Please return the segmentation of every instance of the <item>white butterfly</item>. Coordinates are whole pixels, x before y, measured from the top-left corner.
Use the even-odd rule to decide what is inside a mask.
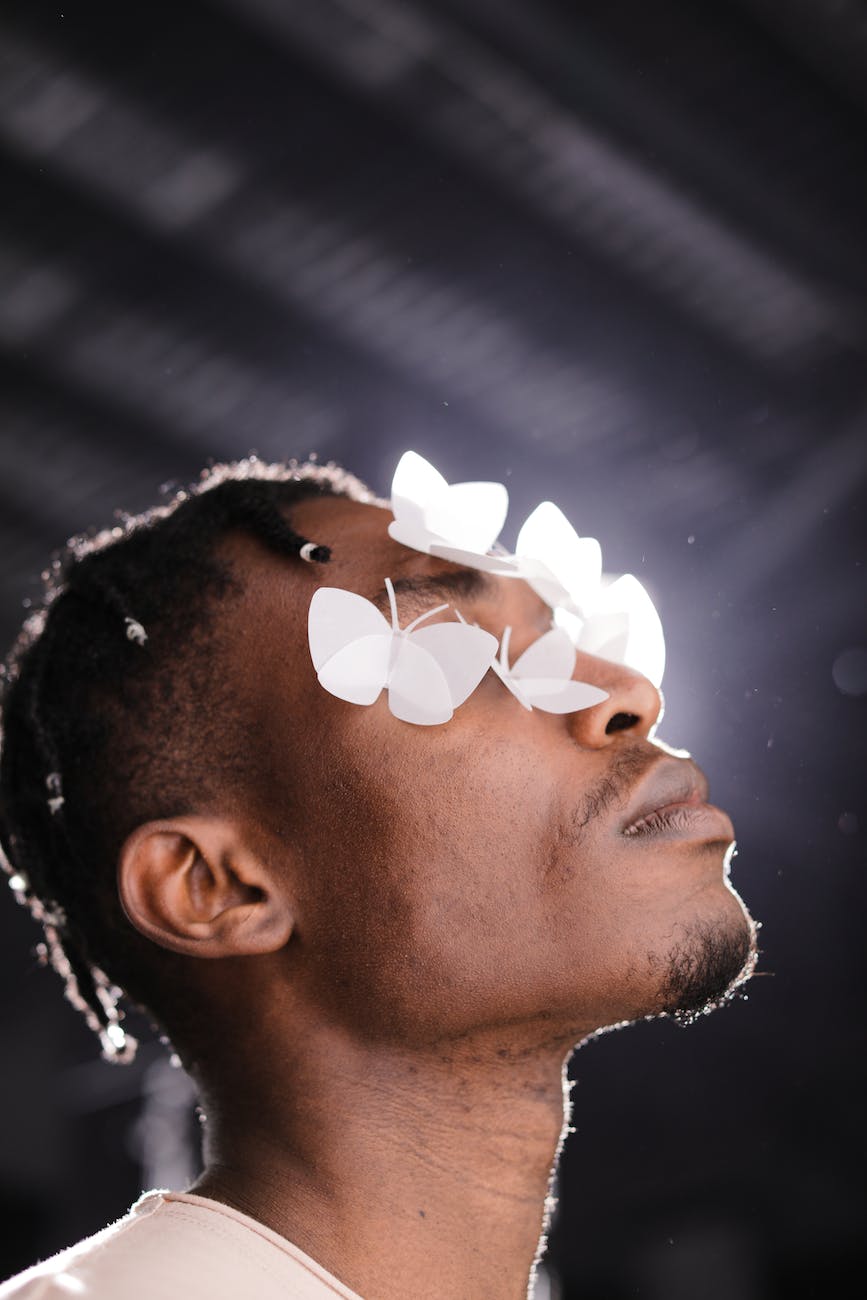
[[[492,664],[493,669],[516,698],[528,710],[534,707],[550,713],[568,713],[594,706],[609,697],[607,692],[590,684],[571,680],[576,660],[576,650],[568,634],[560,628],[554,628],[540,637],[509,667],[508,656],[511,628],[507,626],[503,633],[499,656]]]
[[[407,451],[400,459],[393,477],[391,503],[394,519],[387,530],[393,539],[411,548],[471,567],[502,574],[517,572],[517,566],[512,559],[488,554],[501,531],[508,507],[508,493],[503,484],[491,482],[468,482],[449,485],[443,476],[425,459],[413,451]]]
[[[550,501],[544,501],[532,512],[519,531],[516,547],[516,557],[519,562],[519,573],[548,605],[564,607],[579,615],[596,599],[602,572],[601,547],[595,538],[581,538],[561,510]]]
[[[576,617],[568,608],[555,609],[555,622],[568,633],[579,650],[628,666],[643,674],[657,687],[661,685],[665,664],[665,642],[661,621],[651,598],[639,580],[629,573],[598,589],[596,600],[585,608],[584,617]]]
[[[319,587],[312,597],[308,617],[308,633],[311,656],[321,685],[332,694],[353,704],[372,705],[387,686],[389,710],[399,719],[421,726],[447,722],[478,684],[493,661],[498,641],[484,630],[459,622],[447,622],[419,628],[419,624],[449,606],[444,604],[423,613],[404,629],[400,629],[393,586],[389,578],[385,580],[391,611],[391,626],[372,602],[359,595],[339,588]]]
[[[624,575],[603,586],[601,550],[595,538],[580,538],[563,513],[552,502],[543,502],[533,511],[520,530],[516,548],[522,576],[547,603],[555,608],[556,623],[567,630],[579,650],[634,668],[658,686],[662,682],[665,660],[665,645],[661,622],[648,592],[633,575]]]

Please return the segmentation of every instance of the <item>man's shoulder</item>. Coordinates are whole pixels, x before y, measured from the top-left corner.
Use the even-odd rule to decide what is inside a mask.
[[[0,1285],[0,1300],[68,1300],[72,1295],[84,1300],[213,1300],[236,1300],[239,1294],[252,1293],[264,1300],[329,1300],[335,1297],[354,1299],[351,1292],[290,1243],[248,1217],[210,1200],[190,1194],[151,1192],[142,1196],[125,1216],[103,1230]]]
[[[143,1194],[124,1216],[100,1231],[19,1274],[0,1285],[0,1300],[39,1300],[75,1294],[88,1294],[79,1283],[82,1275],[95,1280],[103,1278],[109,1286],[118,1266],[127,1267],[132,1256],[148,1251],[152,1234],[146,1226],[164,1203],[163,1192],[152,1192]],[[103,1293],[95,1288],[92,1293],[96,1297]]]

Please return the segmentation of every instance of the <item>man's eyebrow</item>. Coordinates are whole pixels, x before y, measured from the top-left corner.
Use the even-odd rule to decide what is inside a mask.
[[[499,593],[498,584],[490,575],[474,568],[457,568],[430,575],[407,575],[393,580],[393,586],[396,597],[410,596],[417,605],[438,601],[449,601],[456,596],[466,599],[476,599],[496,597]],[[390,609],[387,591],[384,586],[372,598],[372,603],[386,613]]]

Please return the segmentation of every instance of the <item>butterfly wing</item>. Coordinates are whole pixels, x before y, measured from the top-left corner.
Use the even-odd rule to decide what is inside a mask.
[[[584,652],[618,663],[623,663],[628,643],[629,633],[629,617],[625,611],[604,612],[597,610],[583,622],[576,644]]]
[[[446,677],[433,655],[420,645],[414,634],[401,637],[388,679],[388,702],[392,714],[401,720],[418,725],[436,725],[449,721],[453,714],[452,697]]]
[[[600,544],[597,539],[590,537],[576,537],[575,544],[571,549],[568,559],[568,571],[571,576],[569,589],[573,604],[581,609],[590,604],[596,599],[602,572],[602,556]]]
[[[580,649],[623,664],[642,673],[658,688],[662,680],[665,663],[665,643],[661,622],[652,600],[643,585],[632,575],[627,574],[620,577],[602,592],[593,613],[582,628],[578,642]]]
[[[549,713],[567,713],[594,706],[609,697],[607,692],[590,684],[571,680],[576,658],[576,650],[567,632],[561,628],[554,628],[537,639],[519,658],[512,667],[511,674],[515,679],[522,701]]]
[[[425,513],[430,504],[448,490],[448,484],[444,477],[423,457],[413,451],[407,451],[400,458],[393,477],[391,492],[391,505],[396,521],[416,530],[425,528]]]
[[[317,671],[340,650],[362,637],[391,634],[390,625],[376,607],[364,597],[340,588],[320,587],[313,594],[308,613],[308,639],[312,661]]]
[[[493,545],[502,529],[508,508],[508,492],[503,484],[492,482],[468,482],[451,485],[432,498],[425,512],[425,521],[430,530],[448,543],[471,552],[486,552]]]
[[[465,701],[479,683],[494,659],[498,645],[496,638],[482,629],[459,622],[443,622],[419,628],[411,633],[408,639],[424,650],[434,659],[446,681],[452,707],[456,708]]]
[[[525,580],[547,605],[556,607],[571,603],[570,592],[543,561],[524,556],[517,558],[519,569],[519,576]]]
[[[471,553],[487,552],[501,531],[508,507],[508,494],[504,485],[490,482],[471,482],[452,485],[423,457],[409,450],[400,459],[392,481],[391,504],[395,520],[389,527],[389,533],[396,540],[414,549],[428,551],[432,541],[440,541]]]
[[[590,684],[571,680],[557,680],[550,678],[521,678],[518,683],[522,697],[532,706],[546,712],[559,714],[575,712],[596,705],[609,697],[606,691]]]
[[[581,538],[559,507],[550,501],[540,503],[520,528],[516,546],[516,555],[525,561],[527,579],[549,603],[561,603],[556,596],[556,584],[568,594],[573,603],[581,604],[596,592],[601,576],[601,549],[595,538]],[[538,583],[551,586],[552,601]]]
[[[559,628],[553,628],[534,641],[520,656],[511,668],[511,674],[517,678],[544,678],[568,680],[574,670],[576,658],[575,646],[565,631]]]
[[[392,539],[409,548],[426,553],[431,553],[431,544],[436,540],[433,535],[428,532],[423,522],[414,518],[406,519],[394,519],[388,526],[388,534]]]
[[[363,636],[354,640],[331,656],[318,671],[318,679],[323,687],[337,697],[351,703],[362,705],[369,705],[374,703],[388,680],[393,636],[389,629],[385,635],[379,634]]]
[[[532,706],[524,696],[520,684],[502,665],[498,658],[495,658],[490,666],[504,685],[527,711],[532,711]]]
[[[567,633],[574,647],[579,645],[581,633],[585,623],[585,618],[580,617],[564,607],[560,606],[554,609],[554,619],[557,626]]]
[[[474,568],[497,575],[517,577],[522,576],[517,561],[511,556],[485,554],[439,543],[430,540],[425,549],[431,554],[465,567]],[[395,540],[403,540],[398,536]]]

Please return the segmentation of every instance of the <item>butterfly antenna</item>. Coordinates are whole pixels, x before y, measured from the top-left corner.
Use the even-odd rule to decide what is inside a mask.
[[[428,619],[437,613],[441,612],[449,607],[448,603],[444,603],[423,613],[410,623],[404,630],[405,633],[409,633],[422,622]]]
[[[507,625],[504,630],[501,642],[500,651],[500,662],[503,668],[508,672],[509,668],[508,654],[511,632],[511,626]]]
[[[393,630],[395,634],[400,631],[395,595],[393,585],[390,578],[386,577],[384,581],[389,600]]]

